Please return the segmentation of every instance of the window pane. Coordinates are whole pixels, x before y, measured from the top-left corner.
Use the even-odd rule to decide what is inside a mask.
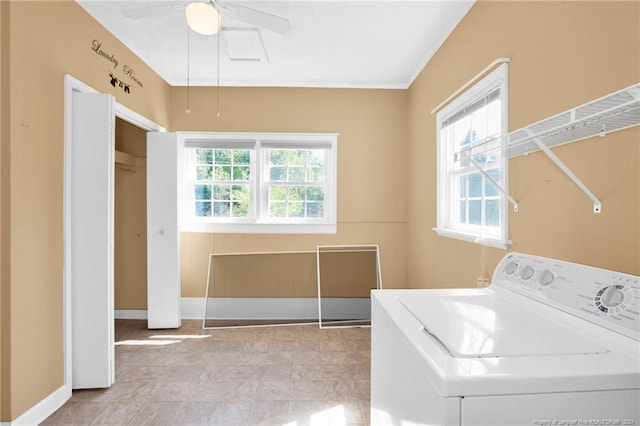
[[[293,167],[289,169],[289,179],[287,180],[294,182],[304,182],[305,180],[305,168],[303,167]]]
[[[229,217],[230,215],[230,203],[228,202],[214,202],[214,216],[217,217]]]
[[[476,173],[468,175],[469,193],[468,197],[482,197],[482,184],[483,178],[480,173]]]
[[[315,149],[317,150],[310,150],[307,159],[307,163],[309,166],[313,166],[324,167],[325,157],[325,150]]]
[[[210,200],[211,198],[211,187],[208,185],[195,185],[194,190],[194,195],[196,200]]]
[[[231,166],[215,166],[215,180],[225,180],[223,181],[231,180]]]
[[[303,218],[304,218],[304,203],[302,202],[294,202],[288,204],[288,217]]]
[[[232,188],[232,199],[237,201],[241,201],[248,202],[249,198],[249,186],[247,185],[233,185]]]
[[[248,181],[250,177],[250,168],[247,166],[237,166],[233,167],[233,180],[237,180]]]
[[[304,150],[289,150],[287,151],[288,163],[290,165],[305,165],[306,155],[306,151]]]
[[[320,218],[324,217],[324,203],[318,202],[311,202],[307,204],[307,217],[310,218]]]
[[[324,180],[324,176],[323,169],[320,167],[310,167],[308,168],[307,169],[307,181],[310,182],[320,182]]]
[[[196,167],[196,179],[199,180],[212,180],[213,174],[213,168],[210,166],[200,166]]]
[[[496,196],[500,194],[496,186],[491,183],[488,179],[485,179],[485,196]],[[487,170],[487,174],[492,177],[495,181],[499,183],[500,179],[500,173],[499,169],[491,169]]]
[[[243,217],[248,217],[249,215],[249,206],[248,202],[240,202],[234,201],[232,204],[232,217],[240,218]]]
[[[500,217],[499,200],[487,200],[485,208],[486,210],[486,226],[498,226],[500,222]]]
[[[250,151],[248,150],[234,150],[233,153],[233,163],[236,164],[244,164],[249,165],[250,163]]]
[[[465,176],[461,176],[454,179],[454,182],[456,182],[454,188],[454,192],[456,187],[457,189],[458,187],[458,197],[461,198],[466,198],[467,196],[467,188],[468,178],[465,174]]]
[[[286,201],[287,197],[287,191],[286,187],[278,186],[271,186],[269,189],[269,200],[272,201]]]
[[[220,201],[221,200],[230,200],[230,186],[228,185],[214,185],[214,189],[213,193],[214,197],[214,200]]]
[[[271,165],[286,165],[287,163],[287,158],[286,151],[282,150],[271,150],[269,153],[269,160]]]
[[[307,190],[307,200],[314,201],[323,201],[324,199],[324,189],[321,187],[308,187]]]
[[[272,167],[270,171],[270,181],[286,181],[287,174],[287,170],[286,167]]]
[[[269,213],[270,217],[287,217],[287,206],[286,202],[272,202],[269,206]]]
[[[469,224],[476,224],[478,225],[482,223],[482,200],[469,200]]]
[[[213,151],[210,149],[196,149],[196,163],[199,164],[212,164],[213,162]]]
[[[211,215],[211,202],[196,202],[195,205],[195,216],[198,217],[210,217]]]
[[[215,152],[215,163],[218,164],[231,164],[232,152],[231,150],[225,149],[216,149]]]
[[[303,187],[290,187],[289,186],[287,196],[288,194],[288,200],[291,201],[301,201],[305,199],[305,188]]]
[[[465,224],[467,223],[467,207],[466,209],[467,204],[466,200],[462,200],[464,201],[460,201],[458,205],[459,205],[460,212],[459,217],[459,222]]]

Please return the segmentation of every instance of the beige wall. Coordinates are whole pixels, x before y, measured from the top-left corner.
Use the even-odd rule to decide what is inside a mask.
[[[115,309],[147,309],[147,281],[146,200],[146,131],[120,119],[116,119],[115,149],[135,156],[138,164],[133,167],[116,164],[115,174],[114,243],[114,283]]]
[[[9,122],[10,112],[8,103],[9,77],[9,50],[8,35],[10,22],[9,17],[9,2],[0,2],[0,422],[6,418],[4,413],[9,411],[10,403],[9,381],[10,365],[9,361],[10,351],[10,296],[9,273],[9,214],[8,194],[9,150]]]
[[[205,297],[208,253],[314,250],[317,244],[380,244],[383,284],[388,287],[402,287],[407,285],[406,268],[406,233],[407,91],[398,90],[316,89],[290,88],[224,88],[220,90],[221,117],[216,118],[216,90],[212,88],[192,88],[190,98],[191,114],[185,114],[186,97],[184,88],[172,88],[171,107],[171,130],[255,132],[338,132],[338,232],[334,235],[269,235],[182,233],[181,240],[182,262],[182,297]]]
[[[640,5],[636,2],[481,2],[476,4],[408,90],[229,88],[220,89],[221,117],[216,118],[216,89],[194,88],[191,94],[191,115],[185,114],[185,88],[169,88],[156,74],[73,2],[0,2],[0,81],[1,100],[0,199],[0,315],[2,319],[0,361],[0,422],[14,419],[63,384],[62,297],[63,74],[69,73],[100,91],[115,95],[120,102],[171,130],[286,132],[340,132],[338,158],[338,233],[334,235],[250,235],[182,233],[183,297],[204,297],[208,252],[311,250],[318,244],[380,243],[385,287],[424,287],[469,285],[484,267],[490,271],[505,251],[490,249],[483,251],[479,246],[436,236],[431,229],[435,224],[435,120],[428,112],[496,57],[511,56],[509,125],[512,130],[639,81]],[[520,213],[510,214],[513,249],[640,274],[640,152],[638,128],[557,148],[558,155],[603,199],[603,214],[592,215],[590,201],[541,154],[510,160],[510,191],[520,203]],[[109,84],[108,74],[113,65],[90,49],[93,39],[101,40],[104,51],[117,55],[121,79],[121,65],[130,64],[145,87],[133,85],[130,95]],[[140,293],[127,296],[121,307],[142,308]]]
[[[435,117],[428,113],[474,75],[498,57],[510,56],[509,79],[509,129],[514,130],[640,81],[640,2],[509,2],[479,1],[469,12],[411,86],[409,92],[409,211],[408,273],[411,287],[451,287],[472,285],[484,266],[489,274],[506,251],[486,248],[484,261],[481,246],[437,236],[431,229],[436,225],[436,140]],[[594,138],[556,148],[555,152],[604,203],[601,215],[593,214],[591,201],[541,153],[509,160],[510,192],[520,204],[520,212],[509,214],[512,250],[569,260],[636,274],[640,273],[639,149],[640,129],[634,128],[601,138]]]
[[[72,1],[52,1],[42,2],[20,1],[11,2],[8,15],[3,1],[2,43],[8,36],[10,85],[8,103],[11,112],[8,141],[3,137],[3,155],[8,144],[10,169],[8,180],[2,179],[3,197],[10,196],[8,206],[3,205],[3,219],[9,217],[10,237],[2,227],[2,248],[10,247],[10,276],[5,280],[5,267],[3,263],[2,295],[10,294],[10,317],[2,322],[3,367],[2,384],[2,421],[16,418],[63,384],[63,84],[64,74],[68,73],[102,92],[115,95],[118,101],[154,121],[167,126],[168,86],[138,58]],[[132,66],[144,87],[133,85],[130,94],[110,85],[109,72],[124,80],[123,64]],[[119,62],[118,68],[90,49],[94,38],[102,42],[102,49],[116,56]],[[3,44],[3,65],[6,58]],[[7,18],[12,25],[5,26]]]

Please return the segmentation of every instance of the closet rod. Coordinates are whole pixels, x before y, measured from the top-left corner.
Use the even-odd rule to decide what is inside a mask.
[[[498,58],[473,77],[457,90],[432,110],[431,115],[435,114],[457,97],[465,90],[474,83],[490,71],[497,65],[504,63],[510,63],[510,57],[504,57],[502,58]]]

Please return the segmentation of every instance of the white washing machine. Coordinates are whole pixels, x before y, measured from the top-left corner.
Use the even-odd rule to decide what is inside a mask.
[[[508,253],[497,266],[490,287],[481,289],[405,290],[374,290],[372,296],[371,421],[375,425],[462,425],[466,426],[567,425],[640,425],[640,277],[562,261],[517,253]]]

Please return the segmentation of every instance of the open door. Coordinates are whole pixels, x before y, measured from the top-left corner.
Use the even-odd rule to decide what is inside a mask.
[[[178,181],[179,171],[179,148],[176,133],[166,133],[148,132],[147,137],[147,288],[148,329],[169,328],[178,328],[181,324],[181,298],[180,269]]]
[[[114,356],[114,218],[114,99],[111,95],[74,92],[72,103],[71,183],[71,247],[72,379],[72,389],[111,387],[115,379]]]

